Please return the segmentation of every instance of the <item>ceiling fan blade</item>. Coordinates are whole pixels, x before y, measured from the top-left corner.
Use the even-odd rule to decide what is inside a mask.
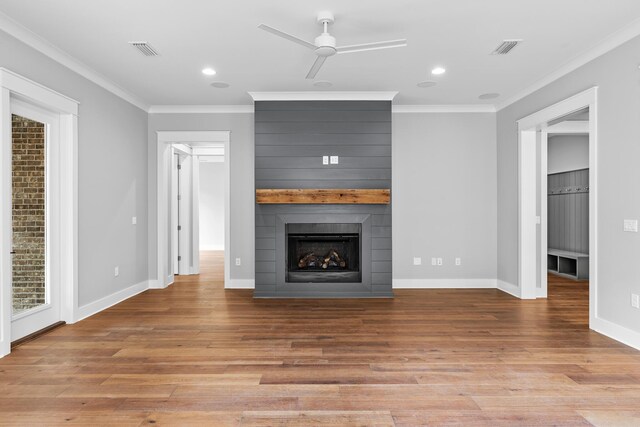
[[[407,39],[399,39],[401,40],[396,40],[363,44],[338,47],[337,46],[336,50],[338,54],[359,52],[363,51],[383,49],[389,48],[402,47],[407,45]]]
[[[258,28],[271,33],[277,36],[281,37],[299,44],[311,49],[316,49],[315,44],[311,43],[292,35],[286,33],[264,24],[259,24]]]
[[[312,66],[306,77],[306,79],[313,79],[316,75],[320,69],[327,58],[326,56],[318,56],[316,60]]]

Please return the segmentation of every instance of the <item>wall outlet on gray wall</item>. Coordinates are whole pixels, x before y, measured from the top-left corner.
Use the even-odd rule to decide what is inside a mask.
[[[638,221],[636,220],[629,219],[625,219],[623,224],[623,228],[625,232],[638,232]]]
[[[632,307],[636,308],[640,308],[640,295],[636,294],[632,294],[631,297],[631,303]]]
[[[235,261],[235,265],[237,266],[241,266],[241,258],[236,258]]]
[[[456,259],[455,257],[455,264],[456,266],[460,266],[461,264],[461,258],[457,257]]]
[[[443,258],[437,258],[437,264],[438,266],[442,266],[443,264]]]
[[[421,265],[422,263],[421,257],[414,257],[413,260],[413,265]]]

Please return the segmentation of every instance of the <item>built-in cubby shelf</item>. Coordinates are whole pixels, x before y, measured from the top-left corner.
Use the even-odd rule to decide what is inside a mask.
[[[578,280],[589,279],[589,254],[552,249],[548,249],[548,271],[552,273]]]
[[[261,204],[382,204],[386,205],[390,203],[390,189],[256,189],[256,203]]]

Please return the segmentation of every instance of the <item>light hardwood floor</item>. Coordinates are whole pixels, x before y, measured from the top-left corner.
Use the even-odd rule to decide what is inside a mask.
[[[549,300],[521,301],[497,290],[397,290],[394,300],[254,300],[250,291],[223,291],[222,254],[206,253],[203,259],[201,276],[180,277],[169,289],[148,291],[77,324],[65,326],[20,347],[0,362],[0,424],[37,425],[75,424],[90,425],[198,425],[305,426],[315,424],[396,426],[421,425],[507,426],[522,425],[640,425],[640,352],[588,330],[587,284],[551,278]]]

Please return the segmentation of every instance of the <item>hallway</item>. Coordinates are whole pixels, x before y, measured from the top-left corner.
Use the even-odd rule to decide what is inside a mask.
[[[588,329],[588,284],[550,277],[549,300],[521,301],[497,290],[396,290],[396,299],[356,300],[253,300],[251,290],[223,290],[222,253],[203,253],[200,276],[182,276],[166,290],[150,290],[79,323],[63,327],[15,349],[11,355],[0,360],[0,424],[169,425],[309,425],[317,422],[338,425],[440,425],[455,421],[464,425],[615,425],[640,422],[640,353]]]

